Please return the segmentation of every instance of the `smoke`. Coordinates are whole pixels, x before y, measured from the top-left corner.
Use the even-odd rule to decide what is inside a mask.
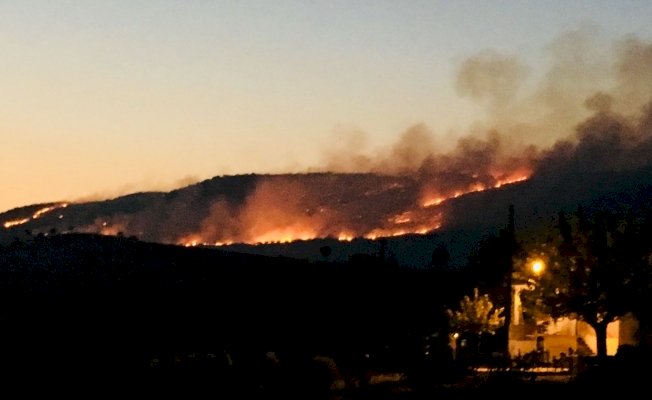
[[[577,145],[578,141],[586,140],[581,149],[595,141],[594,136],[631,142],[651,120],[645,107],[650,102],[652,93],[652,44],[635,37],[628,37],[610,42],[603,39],[599,27],[586,25],[574,30],[562,33],[543,49],[537,65],[528,65],[519,55],[502,53],[490,49],[471,55],[459,64],[455,78],[457,93],[483,107],[484,111],[475,121],[470,121],[468,131],[452,146],[434,133],[434,129],[424,124],[416,124],[402,133],[392,146],[368,152],[364,145],[364,133],[360,132],[337,142],[343,145],[325,154],[324,171],[367,172],[398,175],[409,174],[423,180],[423,186],[455,186],[477,181],[489,186],[501,176],[515,170],[528,174],[544,159],[550,163],[550,154]],[[618,163],[607,163],[604,167],[620,168],[629,161],[623,160]]]
[[[330,145],[325,148],[323,157],[325,161],[323,167],[314,167],[308,170],[322,172],[326,171],[335,172],[371,172],[375,166],[371,156],[363,154],[367,148],[367,135],[362,131],[357,130],[349,132],[337,134],[333,139]]]
[[[397,142],[391,147],[386,156],[379,158],[371,172],[381,173],[408,174],[420,169],[426,161],[430,159],[435,150],[435,140],[431,131],[424,124],[419,124],[411,127],[401,134]]]
[[[399,134],[396,142],[384,148],[369,149],[365,132],[357,131],[333,139],[333,145],[324,150],[324,160],[311,174],[255,175],[215,178],[169,194],[143,209],[129,204],[110,222],[110,227],[158,241],[193,243],[286,241],[322,237],[374,237],[433,230],[444,221],[442,202],[468,193],[492,189],[530,177],[541,182],[553,182],[563,176],[581,180],[588,172],[625,171],[652,165],[652,45],[634,37],[624,38],[605,46],[596,28],[588,26],[560,35],[545,49],[539,65],[529,65],[517,55],[488,50],[470,56],[460,64],[454,81],[459,94],[476,103],[485,110],[476,121],[469,121],[469,131],[453,143],[437,135],[434,129],[424,124],[415,124]],[[107,229],[102,218],[92,224],[95,230]],[[533,199],[544,191],[528,193]]]
[[[585,99],[584,106],[593,114],[576,125],[574,135],[543,151],[544,155],[537,169],[537,175],[559,174],[569,176],[580,176],[587,173],[609,171],[628,171],[649,166],[652,162],[652,43],[645,43],[637,38],[629,37],[614,43],[615,60],[610,64],[609,75],[610,88],[603,90],[597,90]]]
[[[309,198],[316,192],[308,190],[303,183],[281,176],[262,176],[257,182],[254,188],[241,204],[233,204],[225,197],[219,198],[212,203],[209,208],[208,216],[202,220],[200,228],[195,232],[182,238],[181,242],[217,243],[228,242],[249,242],[286,241],[313,238],[323,229],[324,221],[330,220],[326,214],[307,208],[316,203],[315,198]]]
[[[214,201],[198,229],[182,236],[176,241],[184,243],[217,243],[242,242],[253,243],[304,240],[320,237],[330,237],[344,239],[363,236],[374,236],[406,229],[413,231],[418,224],[423,229],[432,227],[434,215],[419,219],[415,222],[410,221],[409,210],[415,208],[419,195],[419,187],[409,180],[375,175],[320,173],[291,175],[258,175],[253,187],[242,202],[235,203],[230,199],[224,198]]]
[[[451,146],[424,124],[415,124],[401,133],[395,143],[385,148],[369,150],[365,132],[356,131],[334,140],[334,145],[325,151],[322,174],[302,175],[262,176],[240,205],[234,206],[223,200],[215,201],[196,235],[210,241],[231,240],[245,242],[285,241],[321,237],[390,235],[435,229],[443,220],[439,203],[466,193],[486,190],[530,177],[541,180],[563,176],[580,176],[591,172],[628,170],[648,165],[652,148],[652,106],[648,105],[652,91],[652,46],[634,38],[617,41],[605,51],[596,28],[588,26],[560,35],[544,51],[547,64],[539,66],[539,78],[532,82],[526,80],[536,71],[517,56],[487,50],[471,56],[460,64],[455,82],[459,94],[485,107],[483,118],[472,122],[468,134],[461,137]],[[345,172],[355,175],[337,175],[332,172]]]
[[[518,91],[530,69],[514,56],[504,55],[492,50],[486,50],[478,54],[470,57],[461,64],[456,79],[456,86],[458,93],[462,96],[467,96],[477,101],[489,103],[490,107],[494,110],[504,109],[509,103],[513,101]]]
[[[551,175],[555,176],[578,176],[598,172],[613,171],[618,172],[634,170],[652,165],[652,124],[652,105],[647,105],[641,109],[641,116],[637,118],[612,112],[607,109],[599,108],[597,113],[582,123],[578,125],[574,141],[570,140],[560,142],[546,152],[535,174],[545,176],[549,179]]]
[[[328,220],[328,216],[323,209],[313,209],[314,205],[318,203],[316,197],[319,193],[311,190],[302,182],[297,182],[283,177],[283,179],[265,180],[261,182],[247,199],[239,215],[237,220],[241,222],[239,238],[247,242],[265,242],[275,240],[285,241],[314,238],[319,233],[323,231],[324,223]]]
[[[617,80],[617,84],[612,93],[617,102],[619,112],[628,113],[632,110],[638,109],[644,104],[649,103],[652,92],[652,43],[646,43],[635,37],[628,37],[618,43],[617,48],[618,59],[614,68]]]

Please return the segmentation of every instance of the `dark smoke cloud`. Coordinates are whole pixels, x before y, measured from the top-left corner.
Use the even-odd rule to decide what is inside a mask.
[[[648,105],[642,109],[640,118],[634,118],[611,112],[601,110],[579,125],[574,140],[558,142],[555,146],[548,150],[539,165],[535,175],[546,175],[550,180],[551,176],[579,176],[599,172],[612,171],[616,172],[629,171],[650,166],[652,161],[652,106]]]
[[[369,152],[364,147],[355,144],[364,134],[358,131],[350,142],[327,155],[324,170],[342,172],[370,172],[390,174],[416,174],[421,177],[436,178],[438,186],[445,175],[461,177],[486,175],[491,171],[494,176],[510,166],[520,169],[532,169],[540,159],[574,144],[588,134],[579,132],[591,131],[600,136],[613,137],[614,132],[621,132],[624,138],[631,141],[632,131],[640,133],[642,126],[649,126],[650,118],[644,106],[651,101],[652,87],[652,45],[634,37],[629,37],[609,43],[601,39],[601,30],[594,26],[586,25],[557,36],[544,50],[545,65],[539,66],[539,78],[533,77],[528,85],[526,80],[535,70],[515,55],[503,54],[493,50],[486,50],[470,56],[459,65],[455,81],[458,93],[484,106],[487,113],[468,125],[473,128],[452,146],[434,133],[431,127],[418,123],[402,133],[396,143],[388,148]],[[618,168],[623,162],[606,164]],[[636,126],[632,126],[635,119],[644,119]]]
[[[575,134],[566,140],[558,142],[555,146],[547,150],[536,173],[580,176],[587,173],[610,171],[629,171],[650,166],[652,162],[652,43],[646,43],[636,37],[629,37],[614,44],[615,59],[611,61],[610,80],[613,84],[609,89],[596,92],[586,98],[584,106],[595,114],[577,124]]]

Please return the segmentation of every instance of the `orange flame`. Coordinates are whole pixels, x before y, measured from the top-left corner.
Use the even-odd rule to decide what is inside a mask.
[[[203,238],[201,232],[179,239],[179,244],[189,247],[204,245],[225,246],[235,243],[261,244],[286,243],[302,240],[309,240],[321,237],[333,237],[340,241],[350,241],[358,237],[374,240],[383,237],[392,237],[410,234],[424,234],[439,229],[442,223],[442,215],[435,207],[451,199],[475,192],[480,192],[527,180],[529,175],[523,172],[509,174],[496,173],[492,182],[475,182],[462,189],[455,189],[446,194],[439,194],[425,199],[418,208],[401,211],[388,218],[378,227],[366,230],[352,229],[346,219],[330,221],[327,216],[337,215],[333,209],[319,207],[314,215],[292,203],[290,207],[283,208],[283,200],[275,198],[267,192],[260,202],[257,207],[249,209],[243,218],[249,223],[247,230],[236,235],[225,235],[210,243]],[[334,224],[340,224],[340,230],[335,230]]]
[[[503,186],[520,182],[527,180],[529,178],[529,174],[524,172],[517,172],[501,178],[494,178],[493,184],[487,185],[480,182],[476,182],[472,184],[465,190],[457,190],[448,195],[444,195],[438,194],[433,196],[428,194],[422,202],[422,207],[426,208],[440,205],[444,202],[452,198],[458,198],[466,194],[485,191],[492,188],[499,188]],[[499,176],[503,174],[495,174]]]
[[[40,209],[35,212],[29,217],[13,220],[7,221],[3,223],[4,228],[8,229],[12,227],[24,224],[32,220],[38,219],[45,214],[50,212],[54,210],[68,207],[69,203],[60,203],[60,204],[48,206]]]
[[[264,244],[273,243],[287,243],[300,240],[309,240],[318,237],[317,232],[308,229],[304,229],[290,226],[288,227],[284,227],[268,231],[259,235],[254,238],[254,243]]]
[[[339,241],[348,242],[352,241],[355,237],[355,234],[350,232],[344,231],[338,234],[337,238]]]
[[[6,221],[3,225],[7,229],[12,227],[15,226],[21,225],[30,221],[32,219],[30,218],[24,218],[22,219]]]
[[[522,175],[524,176],[520,176],[510,177],[503,180],[499,180],[494,186],[494,188],[499,188],[502,186],[515,183],[524,181],[528,179],[528,175]]]
[[[425,200],[422,206],[425,207],[429,207],[438,205],[442,203],[447,199],[443,197],[436,197],[434,198]]]

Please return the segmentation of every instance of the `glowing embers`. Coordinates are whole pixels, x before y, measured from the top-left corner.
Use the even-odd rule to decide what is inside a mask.
[[[24,224],[32,220],[38,219],[45,214],[57,209],[66,208],[68,205],[68,203],[62,203],[53,205],[42,208],[33,213],[30,217],[19,219],[7,221],[3,223],[3,227],[7,229]],[[62,216],[58,217],[62,219]]]
[[[421,205],[425,208],[437,206],[452,198],[458,198],[466,194],[485,191],[486,189],[499,188],[503,186],[520,182],[527,180],[529,176],[523,173],[517,173],[506,176],[507,177],[496,178],[492,184],[485,184],[478,182],[472,184],[463,190],[456,190],[446,195],[438,194],[433,195],[433,194],[426,195]]]
[[[60,208],[65,208],[69,205],[66,203],[62,203],[60,204],[46,207],[38,210],[32,215],[32,219],[36,219],[49,212]]]
[[[211,243],[206,242],[200,237],[196,235],[191,235],[183,238],[178,241],[178,244],[186,247],[207,246],[211,245]],[[219,244],[215,244],[216,247]]]
[[[258,235],[253,238],[253,243],[263,244],[274,243],[287,243],[299,240],[309,240],[319,237],[318,232],[310,228],[299,226],[288,226],[286,227],[281,227],[273,229]]]
[[[430,226],[424,226],[408,229],[385,229],[383,228],[375,229],[370,232],[363,235],[364,238],[374,240],[385,237],[391,237],[402,236],[412,234],[416,234],[423,235],[435,230],[439,229],[442,225],[440,223],[436,223]]]
[[[2,225],[7,229],[12,227],[15,226],[21,225],[30,221],[32,219],[30,218],[24,218],[22,219],[14,220],[8,221],[7,221]]]
[[[504,185],[513,184],[519,182],[526,181],[529,177],[526,175],[522,175],[518,176],[514,176],[507,178],[503,180],[499,180],[494,186],[494,188],[499,188]]]
[[[410,211],[406,211],[391,218],[390,219],[389,221],[395,224],[406,224],[411,222],[412,220],[412,214]]]
[[[353,233],[349,232],[341,232],[337,237],[338,241],[349,242],[353,241],[353,239],[357,236]]]
[[[374,239],[407,235],[427,234],[440,228],[444,222],[443,209],[437,206],[450,199],[460,197],[469,193],[488,190],[527,179],[529,171],[522,169],[506,172],[502,168],[475,175],[462,174],[456,183],[447,183],[444,179],[441,187],[434,186],[438,181],[436,176],[428,184],[416,183],[408,178],[405,185],[377,183],[363,185],[359,188],[319,181],[319,185],[313,182],[284,180],[266,181],[260,184],[241,206],[235,206],[220,202],[212,207],[210,215],[204,219],[199,229],[180,238],[177,243],[187,246],[225,246],[231,244],[277,244],[328,238],[350,243],[356,239]]]
[[[440,205],[442,203],[447,199],[443,197],[436,197],[434,198],[425,200],[423,203],[423,207],[428,207]]]

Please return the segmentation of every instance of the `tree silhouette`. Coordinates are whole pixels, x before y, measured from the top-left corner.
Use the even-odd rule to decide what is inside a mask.
[[[431,258],[431,264],[433,268],[439,269],[447,267],[450,258],[450,254],[446,247],[442,244],[439,244],[433,251]]]
[[[327,260],[329,256],[330,256],[332,252],[332,248],[331,247],[326,245],[319,248],[320,253],[324,259],[325,260]]]
[[[503,354],[508,355],[509,330],[511,311],[511,297],[512,277],[514,270],[513,260],[521,256],[523,250],[520,242],[516,240],[515,223],[515,210],[511,204],[508,209],[508,222],[506,226],[499,230],[498,234],[492,234],[484,237],[475,253],[471,255],[467,269],[468,276],[472,282],[473,287],[479,287],[483,291],[489,293],[496,305],[504,308],[505,323],[503,329],[498,330],[495,341],[500,344],[500,350]]]
[[[478,288],[475,288],[473,298],[466,296],[461,300],[459,310],[454,311],[450,309],[447,310],[451,330],[460,337],[465,337],[476,341],[476,349],[479,354],[482,336],[486,334],[494,335],[505,323],[505,318],[502,314],[504,310],[504,307],[495,308],[493,303],[490,299],[488,294],[480,295]]]
[[[607,354],[607,325],[630,311],[635,311],[639,283],[646,278],[649,248],[638,236],[639,225],[631,214],[625,217],[601,211],[589,218],[580,207],[571,221],[560,211],[558,219],[558,235],[551,243],[541,244],[538,255],[546,258],[546,267],[535,281],[534,290],[525,294],[526,301],[530,304],[536,304],[554,318],[567,316],[581,319],[590,325],[595,331],[597,342],[597,355],[604,358]]]

